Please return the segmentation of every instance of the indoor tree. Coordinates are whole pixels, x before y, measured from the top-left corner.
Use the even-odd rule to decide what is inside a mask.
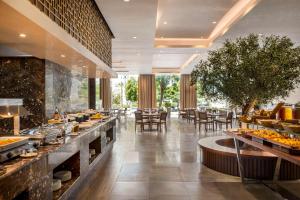
[[[234,41],[226,40],[223,47],[209,52],[207,60],[201,60],[195,67],[192,73],[192,85],[199,81],[201,86],[201,90],[208,99],[216,100],[220,99],[225,100],[233,105],[242,107],[243,114],[247,114],[252,107],[257,103],[266,103],[278,97],[286,97],[291,90],[295,89],[300,81],[300,48],[294,46],[293,42],[287,37],[274,36],[260,37],[255,34],[251,34],[243,38],[239,38]]]

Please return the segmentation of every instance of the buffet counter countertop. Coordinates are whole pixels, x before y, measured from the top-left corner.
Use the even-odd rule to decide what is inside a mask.
[[[0,165],[6,170],[0,177],[0,199],[12,199],[20,196],[25,192],[29,199],[61,199],[68,198],[68,190],[61,192],[59,195],[52,193],[52,186],[53,174],[56,170],[68,165],[73,166],[69,164],[71,157],[76,167],[71,167],[71,170],[78,170],[78,180],[75,182],[81,182],[96,163],[100,161],[103,156],[111,149],[113,144],[116,139],[116,118],[112,117],[102,122],[95,123],[92,127],[80,130],[78,135],[74,136],[65,136],[61,144],[48,145],[38,147],[38,156],[30,158],[24,158],[18,157],[9,161],[5,162]],[[99,155],[92,163],[89,154],[90,145],[96,140],[101,141],[102,138],[102,142],[95,144],[99,146]],[[106,141],[107,136],[110,140]]]

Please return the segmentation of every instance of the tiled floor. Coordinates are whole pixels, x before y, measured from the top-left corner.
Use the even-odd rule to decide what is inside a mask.
[[[77,199],[115,199],[119,200],[128,199],[157,199],[170,200],[200,199],[207,200],[232,199],[236,200],[240,199],[244,200],[257,199],[273,199],[271,200],[283,199],[277,194],[263,184],[251,184],[245,185],[241,184],[239,178],[225,175],[209,169],[200,164],[200,152],[197,142],[199,138],[209,136],[222,134],[221,131],[211,131],[199,133],[198,128],[196,130],[194,125],[182,120],[172,119],[168,126],[167,132],[146,132],[134,131],[134,123],[133,119],[129,118],[127,120],[122,119],[118,127],[117,134],[117,141],[112,152],[104,166],[96,171],[91,179],[82,187],[80,192],[76,195]]]

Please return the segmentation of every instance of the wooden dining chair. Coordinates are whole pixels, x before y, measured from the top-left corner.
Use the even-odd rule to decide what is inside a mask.
[[[187,114],[187,110],[185,109],[180,109],[178,115],[178,120],[181,116],[183,118],[181,119],[186,118]]]
[[[195,117],[196,118],[195,114],[194,110],[195,112],[195,109],[188,109],[188,115],[187,116],[188,122],[194,121]]]
[[[208,117],[207,112],[198,112],[199,120],[199,132],[201,129],[201,125],[204,124],[205,126],[205,131],[207,131],[207,125],[212,125],[213,131],[214,129],[214,120],[213,120],[209,118]]]
[[[233,112],[229,112],[226,118],[224,119],[225,118],[221,119],[223,118],[217,119],[215,119],[216,128],[217,130],[218,124],[221,129],[222,129],[222,125],[224,124],[226,125],[226,129],[228,129],[228,125],[230,125],[232,129],[233,124],[232,126],[233,122]]]
[[[149,125],[150,124],[149,120],[143,118],[142,113],[140,112],[135,112],[135,132],[136,130],[136,126],[139,125],[140,125],[141,131],[144,131],[144,127],[145,125]]]
[[[159,126],[159,130],[161,131],[161,128],[163,124],[165,127],[166,132],[167,130],[167,114],[169,113],[165,112],[161,112],[160,115],[159,119],[154,119],[152,123],[157,125],[157,130]]]

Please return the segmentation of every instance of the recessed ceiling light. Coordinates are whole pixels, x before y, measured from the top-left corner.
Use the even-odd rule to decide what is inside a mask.
[[[165,25],[169,22],[166,21],[164,21],[163,24]]]
[[[218,22],[214,21],[211,23],[215,24]]]
[[[61,57],[63,58],[67,57],[63,54],[61,54]]]
[[[19,37],[24,38],[26,37],[26,34],[22,33],[21,34],[20,32]]]
[[[86,68],[86,66],[84,65],[81,67]]]
[[[135,39],[138,37],[134,36],[131,38]]]
[[[125,2],[130,2],[130,0],[122,0]]]

